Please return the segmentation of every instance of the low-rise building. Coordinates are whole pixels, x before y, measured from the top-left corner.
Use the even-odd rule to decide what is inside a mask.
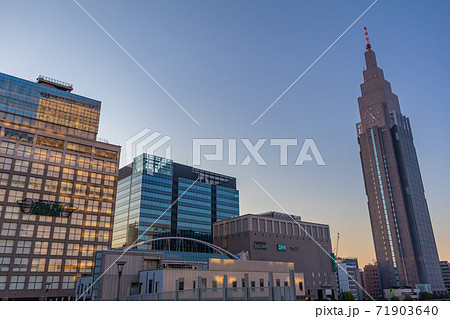
[[[304,274],[305,282],[305,298],[316,300],[324,298],[337,299],[338,295],[335,274],[333,270],[333,260],[330,256],[332,252],[329,225],[301,221],[301,217],[277,212],[269,212],[261,214],[248,214],[215,223],[213,227],[213,243],[235,254],[246,251],[250,260],[286,262],[294,262],[295,272]]]
[[[305,295],[303,274],[294,272],[294,263],[288,262],[274,262],[239,260],[231,259],[224,255],[196,253],[195,260],[185,252],[167,252],[129,251],[123,255],[121,249],[98,252],[95,265],[96,271],[93,276],[89,277],[84,276],[77,279],[77,300],[117,300],[117,292],[120,288],[119,296],[120,300],[289,300],[304,299]],[[123,269],[119,286],[119,277],[116,263],[117,259],[126,263]]]

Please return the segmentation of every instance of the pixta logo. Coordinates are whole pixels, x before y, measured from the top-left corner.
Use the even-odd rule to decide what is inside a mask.
[[[125,146],[125,160],[127,164],[132,162],[135,157],[143,153],[154,155],[159,149],[159,153],[161,153],[161,149],[165,146],[163,155],[159,154],[166,158],[171,159],[171,145],[166,145],[172,138],[171,136],[165,135],[163,137],[162,133],[145,128],[127,140]]]
[[[204,159],[211,161],[224,161],[224,139],[197,138],[199,139],[193,139],[192,148],[193,146],[193,165],[197,166],[201,164],[202,154]],[[243,166],[247,166],[254,160],[258,166],[266,166],[267,163],[259,151],[266,145],[267,139],[259,139],[254,145],[248,138],[243,138],[238,140],[245,146],[247,155],[239,165]],[[315,161],[317,165],[324,167],[325,163],[313,139],[305,139],[302,146],[299,151],[294,166],[302,166],[307,161]],[[282,166],[288,166],[288,150],[298,145],[298,139],[283,138],[279,139],[270,139],[269,143],[271,147],[277,147],[279,150],[279,164]],[[238,165],[237,157],[237,149],[238,139],[228,139],[227,141],[228,149],[228,164],[232,166]],[[214,153],[203,153],[202,149],[207,147],[209,149],[214,148]]]

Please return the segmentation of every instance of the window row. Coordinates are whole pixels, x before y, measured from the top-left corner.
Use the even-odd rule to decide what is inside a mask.
[[[62,279],[60,283],[60,276],[47,276],[44,285],[44,276],[40,275],[33,275],[29,276],[27,285],[26,282],[26,276],[15,275],[11,276],[8,287],[7,285],[7,275],[0,275],[0,291],[8,289],[11,290],[23,290],[25,289],[32,290],[51,289],[49,290],[58,289],[75,289],[76,276],[62,276]]]
[[[28,238],[42,238],[47,239],[51,238],[56,239],[66,239],[66,235],[67,231],[66,227],[61,227],[55,226],[52,233],[52,226],[28,224],[21,224],[19,229],[18,223],[3,222],[0,234],[4,236],[16,237],[17,233],[19,237]],[[83,232],[81,228],[71,228],[68,233],[69,240],[78,240],[91,241],[108,242],[110,237],[110,231],[108,230],[85,229]],[[90,219],[86,219],[85,224],[91,226],[97,223],[97,216],[86,216]]]
[[[12,142],[2,141],[0,144],[0,154],[12,155],[16,155],[20,157],[38,160],[41,161],[47,161],[51,163],[68,165],[69,166],[90,169],[112,173],[116,173],[117,166],[115,162],[104,161],[84,156],[60,152],[37,147],[33,151],[32,146],[17,144]]]
[[[69,243],[57,242],[35,241],[33,246],[31,241],[20,241],[17,241],[17,243],[15,250],[16,255],[34,254],[35,255],[46,255],[50,252],[50,255],[60,256],[64,255],[74,257],[82,256],[83,257],[92,257],[96,251],[108,250],[108,245],[98,245],[73,243]],[[0,242],[0,253],[3,256],[6,254],[12,254],[14,249],[14,240],[1,239]],[[102,234],[104,235],[109,237],[109,234]],[[1,258],[6,258],[8,257],[0,257]],[[8,271],[6,270],[0,270],[1,271]]]

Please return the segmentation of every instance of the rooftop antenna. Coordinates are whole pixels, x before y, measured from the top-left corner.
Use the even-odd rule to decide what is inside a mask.
[[[371,49],[371,46],[369,40],[368,32],[366,27],[364,27],[365,36],[366,42],[366,49],[369,50]]]

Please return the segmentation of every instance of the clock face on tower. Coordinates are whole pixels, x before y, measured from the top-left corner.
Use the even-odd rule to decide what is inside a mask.
[[[372,124],[376,124],[374,123],[377,122],[382,118],[382,113],[380,107],[370,107],[366,109],[366,110],[363,114],[362,120],[366,123]]]

